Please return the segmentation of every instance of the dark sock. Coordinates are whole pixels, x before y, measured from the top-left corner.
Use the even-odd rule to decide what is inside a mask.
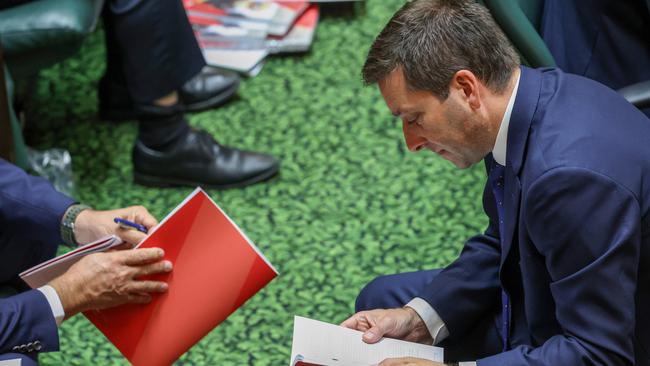
[[[172,107],[155,107],[150,109],[148,113],[140,113],[138,139],[146,146],[151,149],[159,151],[167,151],[174,147],[178,142],[182,140],[190,130],[188,123],[183,113]]]

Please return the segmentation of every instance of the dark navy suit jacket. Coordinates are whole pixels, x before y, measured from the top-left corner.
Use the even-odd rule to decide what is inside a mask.
[[[27,175],[24,171],[0,159],[0,286],[16,281],[18,273],[55,255],[58,245],[61,241],[59,223],[66,209],[73,203],[72,199],[58,192],[44,179]],[[32,290],[18,295],[0,300],[0,354],[12,352],[12,348],[38,340],[41,344],[43,352],[59,350],[57,327],[51,310],[44,295],[39,290]]]
[[[534,70],[523,67],[509,128],[506,163],[504,206],[504,232],[499,234],[498,217],[492,190],[486,185],[483,204],[491,223],[485,233],[469,240],[458,259],[439,274],[419,295],[435,308],[450,331],[450,341],[461,341],[476,323],[500,313],[502,285],[509,295],[511,306],[509,350],[478,361],[478,365],[501,366],[529,365],[568,366],[593,365],[650,365],[650,120],[616,93],[594,81],[553,69]]]
[[[650,80],[650,0],[545,0],[540,32],[558,66],[566,72],[582,75],[600,82],[614,89],[618,89],[642,81]],[[644,112],[650,117],[650,108]]]

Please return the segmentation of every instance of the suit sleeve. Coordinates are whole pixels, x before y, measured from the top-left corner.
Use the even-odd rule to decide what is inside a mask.
[[[574,168],[557,168],[546,173],[533,183],[523,205],[522,212],[530,238],[540,253],[544,256],[547,270],[551,279],[550,288],[555,305],[555,315],[563,332],[550,338],[538,347],[521,347],[478,361],[480,366],[551,365],[609,365],[633,365],[635,361],[634,351],[635,321],[635,294],[641,242],[641,210],[637,199],[632,192],[608,177],[586,169]]]
[[[439,273],[432,282],[428,284],[418,296],[428,302],[435,310],[443,321],[449,333],[449,339],[453,341],[462,341],[462,337],[476,324],[485,319],[486,315],[492,317],[499,309],[501,288],[498,276],[500,261],[500,244],[498,224],[498,216],[496,210],[494,197],[490,188],[486,185],[483,196],[483,203],[484,209],[490,220],[489,225],[484,233],[471,238],[466,242],[459,258]]]
[[[59,341],[57,327],[53,314],[45,296],[39,290],[31,290],[5,299],[0,299],[0,354],[15,352],[25,353],[27,347],[31,346],[33,351],[46,352],[59,350]]]
[[[39,177],[31,176],[12,164],[0,159],[0,226],[2,233],[14,234],[26,242],[37,243],[47,246],[46,252],[53,256],[58,245],[61,241],[60,232],[60,221],[65,211],[74,201],[70,198],[56,191],[49,182]]]

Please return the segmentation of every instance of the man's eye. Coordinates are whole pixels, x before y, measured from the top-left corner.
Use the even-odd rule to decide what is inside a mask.
[[[412,124],[416,124],[417,126],[421,126],[421,120],[419,116],[416,116],[416,117],[409,119],[407,122],[412,125]]]

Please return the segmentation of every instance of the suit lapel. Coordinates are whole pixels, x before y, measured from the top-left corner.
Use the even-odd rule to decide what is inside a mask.
[[[504,264],[512,247],[515,231],[518,225],[519,212],[521,197],[521,186],[519,176],[523,163],[524,155],[530,128],[539,101],[541,82],[541,72],[537,70],[521,67],[520,82],[512,112],[508,132],[504,189],[504,232],[500,233],[502,241],[501,269]]]

